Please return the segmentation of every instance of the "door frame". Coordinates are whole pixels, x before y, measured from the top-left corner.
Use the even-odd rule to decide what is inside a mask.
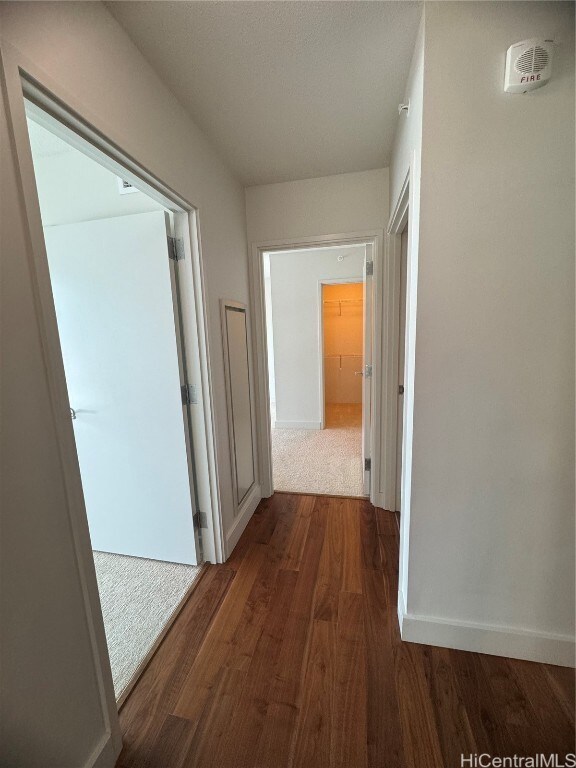
[[[184,312],[186,326],[196,330],[195,360],[201,392],[196,429],[203,443],[202,458],[197,468],[205,477],[205,494],[209,500],[209,508],[205,509],[208,527],[203,538],[205,558],[221,562],[225,552],[222,528],[216,459],[212,385],[210,371],[205,290],[198,209],[93,126],[101,122],[94,113],[88,113],[82,101],[65,91],[39,67],[11,45],[5,43],[0,51],[8,129],[11,136],[23,207],[28,246],[28,264],[33,285],[35,305],[67,502],[67,511],[76,559],[78,580],[83,600],[86,626],[91,645],[94,674],[97,682],[105,731],[87,764],[95,767],[118,756],[122,746],[122,739],[89,533],[53,300],[32,156],[26,120],[26,101],[32,102],[72,136],[78,136],[84,152],[89,147],[99,162],[128,180],[173,211],[182,228],[184,249],[189,258],[185,258],[181,284],[186,298]]]
[[[363,284],[365,279],[355,277],[353,278],[321,278],[318,282],[319,317],[318,321],[319,333],[319,385],[320,389],[319,393],[320,409],[321,407],[320,417],[321,429],[325,429],[325,414],[324,365],[324,330],[323,307],[323,285],[353,284]]]
[[[215,453],[215,435],[212,420],[212,387],[210,374],[204,277],[201,249],[199,215],[196,207],[169,187],[89,125],[82,117],[59,101],[53,94],[20,70],[20,104],[15,105],[18,113],[12,120],[18,161],[25,193],[25,204],[32,245],[41,325],[46,339],[48,362],[53,369],[54,387],[59,387],[66,381],[61,364],[60,342],[55,317],[39,204],[36,191],[34,170],[26,123],[26,104],[31,105],[31,110],[50,129],[104,167],[131,182],[173,214],[173,235],[177,238],[183,257],[177,261],[179,294],[184,341],[179,336],[176,328],[180,364],[186,359],[188,376],[197,384],[200,394],[192,418],[189,451],[191,461],[191,443],[195,444],[195,474],[198,478],[199,505],[204,513],[202,535],[205,560],[220,562],[224,554]],[[176,262],[170,261],[172,279]],[[76,471],[66,462],[65,471]]]
[[[374,265],[373,283],[374,287],[372,326],[373,373],[371,385],[372,414],[370,428],[372,470],[370,484],[370,500],[375,506],[386,507],[386,499],[393,499],[395,490],[394,476],[390,474],[389,465],[381,460],[385,447],[383,439],[382,416],[391,393],[383,389],[383,358],[382,347],[384,326],[388,320],[383,314],[384,286],[388,295],[390,288],[386,277],[390,272],[388,261],[388,249],[384,250],[384,231],[380,229],[363,231],[257,242],[251,244],[250,255],[250,296],[254,345],[253,351],[256,376],[256,411],[259,472],[262,496],[267,498],[273,494],[272,457],[267,345],[263,259],[264,253],[268,252],[355,245],[371,245]]]
[[[398,613],[400,628],[406,611],[407,585],[407,568],[409,556],[410,530],[412,455],[417,299],[419,231],[418,223],[419,201],[419,159],[414,151],[409,167],[390,214],[386,242],[394,290],[391,295],[389,333],[387,340],[390,350],[389,361],[391,366],[387,372],[387,386],[395,395],[388,399],[387,423],[388,427],[389,465],[394,467],[394,474],[396,478],[397,449],[398,434],[397,430],[398,402],[397,394],[399,323],[400,280],[402,236],[407,224],[406,287],[406,310],[404,342],[405,346],[404,375],[403,418],[401,486],[399,579],[398,592]]]
[[[387,463],[389,472],[394,474],[394,494],[390,499],[392,511],[401,511],[396,509],[397,485],[398,417],[398,376],[399,354],[401,269],[401,239],[408,220],[409,206],[409,178],[407,177],[403,185],[396,205],[391,214],[387,230],[387,242],[388,262],[390,270],[390,280],[394,288],[389,297],[387,317],[387,336],[386,343],[390,353],[387,357],[387,365],[385,370],[386,386],[391,395],[386,402],[386,411],[384,417],[386,425],[386,440],[387,450],[384,458]],[[404,465],[404,454],[401,461]]]

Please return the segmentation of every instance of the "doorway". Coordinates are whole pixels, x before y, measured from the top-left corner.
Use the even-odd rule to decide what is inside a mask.
[[[191,404],[182,301],[179,271],[179,210],[147,195],[139,186],[99,163],[83,149],[82,141],[53,126],[55,121],[32,104],[27,104],[28,126],[59,345],[65,374],[70,414],[117,703],[121,704],[199,577],[202,562],[191,421]]]
[[[303,248],[286,251],[263,252],[263,264],[271,444],[274,491],[280,491],[362,497],[370,494],[371,406],[372,321],[371,310],[371,249],[365,242],[337,247]]]

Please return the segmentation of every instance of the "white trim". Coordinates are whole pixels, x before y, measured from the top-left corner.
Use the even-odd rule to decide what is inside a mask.
[[[106,135],[81,115],[79,111],[72,106],[72,101],[59,98],[52,84],[44,86],[47,78],[42,77],[42,84],[39,77],[32,75],[28,67],[19,67],[24,96],[32,105],[32,112],[48,129],[114,173],[132,184],[162,205],[165,205],[165,197],[182,209],[188,211],[194,210],[195,206],[181,196],[136,160],[125,152]],[[43,123],[43,115],[47,115],[48,121]]]
[[[404,619],[407,613],[406,606],[406,602],[405,597],[403,592],[399,587],[398,591],[397,610],[397,614],[401,637],[402,635],[402,630]]]
[[[543,633],[522,628],[490,625],[445,619],[434,617],[404,613],[401,618],[400,623],[402,640],[412,642],[531,661],[569,667],[574,667],[576,647],[574,637],[569,635]]]
[[[88,759],[81,768],[108,768],[114,765],[118,757],[119,753],[115,747],[110,733],[106,732],[99,742],[97,746],[93,751]]]
[[[228,532],[226,536],[226,559],[230,556],[254,512],[259,504],[262,497],[261,489],[259,485],[255,484],[245,497],[239,509],[233,524]]]
[[[387,298],[389,320],[386,325],[389,335],[384,341],[386,352],[386,369],[384,385],[391,394],[387,401],[387,410],[384,420],[386,429],[384,462],[389,472],[394,474],[394,481],[391,487],[395,487],[397,478],[398,402],[397,388],[398,382],[398,346],[399,324],[400,273],[402,250],[402,233],[408,224],[407,260],[406,269],[406,307],[403,416],[401,486],[399,582],[400,596],[404,605],[404,615],[408,591],[408,569],[410,537],[413,411],[414,405],[414,385],[417,303],[418,258],[419,244],[419,159],[415,150],[401,188],[392,210],[387,229],[387,266],[389,277],[387,282],[390,292]],[[389,500],[393,509],[396,501],[396,490]]]
[[[385,390],[391,394],[384,399],[383,412],[383,443],[382,461],[386,468],[383,475],[391,478],[389,485],[381,488],[385,508],[396,512],[396,484],[398,425],[398,397],[399,323],[401,249],[401,236],[407,222],[409,205],[409,172],[404,181],[395,207],[391,214],[387,230],[386,251],[384,262],[385,273],[384,278],[385,313],[382,357],[383,365],[382,376]]]
[[[384,230],[377,229],[365,231],[257,242],[251,244],[250,285],[250,297],[252,313],[254,369],[256,373],[255,400],[256,404],[258,460],[262,497],[270,497],[273,492],[271,445],[271,428],[266,331],[263,259],[264,252],[295,250],[305,248],[322,248],[358,244],[372,244],[374,267],[374,306],[373,343],[374,347],[372,387],[372,394],[381,390],[381,363],[382,315],[382,270]],[[382,482],[388,488],[394,477],[381,478],[381,424],[379,403],[380,397],[373,398],[374,407],[371,428],[371,450],[372,466],[370,499],[376,506],[382,506],[382,495],[379,491]]]
[[[259,487],[258,478],[258,469],[255,406],[253,364],[253,359],[251,353],[251,333],[250,322],[247,304],[235,300],[221,299],[220,304],[222,342],[227,407],[228,439],[230,455],[231,476],[233,492],[234,518],[241,514],[245,507],[246,501],[255,487]],[[240,500],[239,496],[236,469],[237,450],[234,437],[234,430],[232,388],[230,376],[230,364],[228,353],[227,311],[229,308],[244,313],[246,338],[246,347],[251,420],[253,482]],[[229,555],[232,550],[227,550]]]
[[[320,421],[292,421],[274,421],[274,429],[292,429],[315,430],[319,430],[323,429],[323,423]]]
[[[205,562],[223,563],[225,545],[222,525],[215,429],[213,415],[213,388],[211,374],[205,283],[203,265],[199,215],[197,211],[189,214],[185,211],[174,215],[175,234],[184,241],[185,258],[177,267],[183,271],[181,302],[185,328],[184,339],[187,355],[189,377],[200,381],[200,396],[197,403],[190,410],[200,511],[206,513],[207,527],[201,530],[202,542],[202,554]]]

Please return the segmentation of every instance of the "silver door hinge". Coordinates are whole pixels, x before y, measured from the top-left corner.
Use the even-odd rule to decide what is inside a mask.
[[[372,377],[372,374],[373,368],[372,364],[366,364],[365,367],[365,374],[364,372],[365,377]]]
[[[169,258],[174,261],[179,261],[184,259],[184,253],[183,240],[168,236],[168,246]]]
[[[194,525],[198,528],[207,528],[208,526],[207,516],[205,512],[198,511],[193,515],[193,519]]]
[[[367,471],[371,471],[371,458],[366,458],[364,461],[364,470]]]
[[[374,272],[374,262],[372,261],[367,261],[366,264],[366,276],[373,276]]]
[[[197,389],[196,385],[192,384],[185,384],[181,386],[181,393],[182,401],[183,405],[190,405],[198,403],[198,398]]]

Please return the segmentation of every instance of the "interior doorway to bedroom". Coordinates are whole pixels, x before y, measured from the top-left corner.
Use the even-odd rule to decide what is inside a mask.
[[[371,264],[365,244],[264,252],[264,287],[271,423],[273,481],[274,491],[296,492],[360,497],[369,495],[369,462],[371,399]]]
[[[75,444],[116,697],[121,704],[188,595],[201,570],[194,460],[190,431],[190,401],[183,398],[182,381],[188,380],[184,341],[179,270],[184,260],[173,258],[180,212],[163,204],[94,159],[80,139],[32,104],[27,104],[28,126],[60,352],[62,357]]]

